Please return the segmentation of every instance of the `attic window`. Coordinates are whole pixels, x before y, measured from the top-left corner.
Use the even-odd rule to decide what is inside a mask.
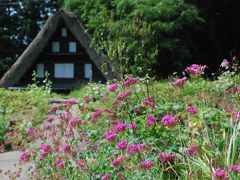
[[[54,42],[52,42],[52,52],[60,52],[60,42],[56,41]]]
[[[76,42],[69,42],[69,52],[76,52]]]
[[[37,64],[37,70],[36,68],[37,77],[40,78],[44,78],[44,64]]]
[[[90,79],[92,78],[92,64],[85,64],[84,67],[84,77]]]
[[[67,28],[63,27],[61,30],[61,33],[62,37],[67,37]]]

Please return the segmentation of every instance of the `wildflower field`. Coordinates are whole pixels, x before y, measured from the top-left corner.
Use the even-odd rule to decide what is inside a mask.
[[[47,111],[50,115],[46,118],[43,126],[36,126],[26,127],[26,138],[36,142],[35,147],[25,143],[24,151],[19,159],[19,165],[23,166],[31,162],[28,171],[30,177],[52,179],[99,179],[103,180],[118,179],[218,179],[231,179],[236,180],[240,178],[239,174],[240,166],[239,156],[240,105],[240,76],[227,64],[222,64],[224,71],[214,82],[201,78],[207,66],[193,65],[184,70],[190,75],[186,77],[173,78],[165,81],[157,82],[150,78],[134,78],[130,77],[121,82],[113,82],[106,84],[90,84],[69,94],[69,99],[66,103],[59,105],[54,105]]]

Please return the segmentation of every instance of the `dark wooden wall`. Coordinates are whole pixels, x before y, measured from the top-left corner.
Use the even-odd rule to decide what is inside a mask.
[[[61,23],[54,34],[52,38],[50,39],[48,44],[44,50],[38,58],[21,79],[18,86],[24,86],[32,82],[32,75],[34,70],[35,72],[37,68],[36,66],[40,63],[44,64],[44,71],[46,71],[50,74],[49,78],[53,83],[53,87],[60,88],[73,88],[81,86],[84,83],[89,82],[89,79],[84,78],[84,64],[92,64],[92,68],[93,74],[92,80],[96,82],[100,81],[105,82],[106,80],[101,72],[95,65],[91,60],[89,56],[84,48],[75,38],[71,32],[67,28],[67,37],[61,37],[61,29],[66,26]],[[74,78],[54,78],[54,63],[74,63]],[[77,49],[76,53],[68,52],[68,43],[72,41],[77,42]],[[60,52],[52,52],[52,42],[59,41],[60,43]],[[40,82],[44,79],[39,78]]]

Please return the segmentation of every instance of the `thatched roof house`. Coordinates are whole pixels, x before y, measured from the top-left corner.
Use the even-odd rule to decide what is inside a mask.
[[[88,33],[84,31],[84,29],[79,22],[76,16],[70,12],[64,12],[57,12],[49,17],[45,24],[38,34],[23,53],[13,65],[5,74],[0,81],[0,86],[4,87],[17,86],[25,86],[29,83],[31,83],[32,75],[33,71],[36,71],[38,79],[44,79],[44,72],[47,71],[50,75],[50,79],[53,83],[53,88],[71,89],[79,86],[83,83],[91,80],[96,81],[103,81],[114,78],[114,76],[111,70],[111,66],[102,52],[97,51],[91,44],[91,39]],[[103,63],[107,69],[107,73],[103,73],[101,69]]]

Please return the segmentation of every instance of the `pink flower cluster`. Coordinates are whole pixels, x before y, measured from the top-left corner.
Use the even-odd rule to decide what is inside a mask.
[[[114,130],[108,130],[106,134],[105,133],[105,137],[108,142],[113,141],[115,141],[117,134]]]
[[[41,151],[40,158],[42,159],[46,158],[46,156],[51,150],[51,145],[47,144],[43,144],[41,147]]]
[[[55,162],[55,164],[58,168],[63,169],[64,167],[64,162],[63,162],[61,157],[58,157]]]
[[[224,67],[222,68],[228,69],[229,67],[229,61],[228,63],[227,59],[224,59],[221,64],[220,67]]]
[[[238,173],[240,170],[240,162],[239,164],[231,166],[229,170],[231,171],[229,172],[234,172]]]
[[[163,126],[171,128],[172,127],[174,127],[179,120],[178,118],[171,114],[170,115],[166,115],[162,118],[161,122]]]
[[[134,130],[138,127],[137,126],[135,123],[131,123],[130,125],[129,123],[129,127],[133,130]]]
[[[138,82],[138,78],[128,78],[124,83],[123,81],[123,86],[126,86],[124,87],[129,86]]]
[[[147,146],[145,144],[141,144],[135,145],[136,144],[132,144],[128,146],[128,149],[129,153],[134,154],[132,153],[140,152]]]
[[[48,112],[51,113],[55,113],[59,108],[59,106],[57,105],[53,105]]]
[[[200,75],[204,74],[204,72],[207,67],[208,66],[204,65],[192,64],[191,66],[186,68],[185,71],[191,76],[195,77],[195,78],[200,76]]]
[[[103,110],[98,108],[96,108],[95,113],[94,111],[91,115],[91,121],[96,122],[99,117],[101,117],[101,116],[103,112]]]
[[[64,144],[64,145],[62,149],[64,153],[70,153],[71,151],[71,145],[69,144]]]
[[[141,162],[139,163],[139,167],[143,168],[144,169],[149,169],[153,166],[153,162],[150,160],[146,160],[148,161]]]
[[[214,178],[220,180],[227,180],[228,178],[227,174],[227,170],[225,169],[219,169],[219,168],[215,170],[214,173]]]
[[[182,77],[184,78],[176,79],[175,82],[174,82],[170,84],[174,87],[183,87],[187,80],[187,78],[186,77]]]
[[[79,120],[77,117],[75,117],[71,119],[68,125],[69,128],[72,128],[77,126],[80,121]]]
[[[127,90],[125,91],[124,91],[117,95],[117,96],[114,101],[115,103],[124,99],[130,95],[131,95],[132,91],[131,90]]]
[[[54,120],[54,118],[53,117],[49,117],[44,120],[48,122],[48,123],[52,123]]]
[[[186,109],[186,111],[192,114],[194,114],[198,113],[198,109],[192,106],[187,106]]]
[[[66,103],[67,105],[71,106],[78,103],[76,99],[68,99]]]
[[[147,117],[146,125],[149,126],[150,126],[159,119],[151,114],[148,114]]]
[[[111,178],[111,174],[106,174],[102,176],[101,179],[102,180],[110,180]]]
[[[116,124],[114,131],[115,130],[116,133],[122,132],[126,131],[125,130],[128,126],[128,124],[120,122],[117,122],[117,126]]]
[[[120,150],[124,150],[127,149],[128,145],[128,141],[126,140],[122,140],[124,141],[119,142],[117,145]]]
[[[110,92],[114,92],[118,87],[118,84],[117,83],[113,83],[115,84],[111,84],[108,88],[109,93]]]
[[[149,97],[148,99],[144,100],[143,105],[150,107],[152,109],[153,109],[157,106],[156,105],[153,101],[152,103],[153,96]]]
[[[158,157],[161,162],[172,161],[175,159],[175,154],[173,153],[169,154],[167,153],[159,152],[158,155]]]
[[[28,135],[32,135],[34,132],[34,128],[29,128],[28,130],[27,128],[27,133]]]
[[[31,156],[32,155],[28,152],[24,152],[20,155],[19,159],[19,163],[22,164],[23,164],[29,161]]]
[[[199,147],[199,146],[192,145],[194,146],[190,146],[189,149],[188,147],[186,151],[187,155],[192,156],[196,155],[198,152],[200,148]]]
[[[228,94],[232,93],[233,94],[240,93],[240,87],[239,87],[236,85],[234,85],[234,86],[228,89],[224,92],[224,94]]]

